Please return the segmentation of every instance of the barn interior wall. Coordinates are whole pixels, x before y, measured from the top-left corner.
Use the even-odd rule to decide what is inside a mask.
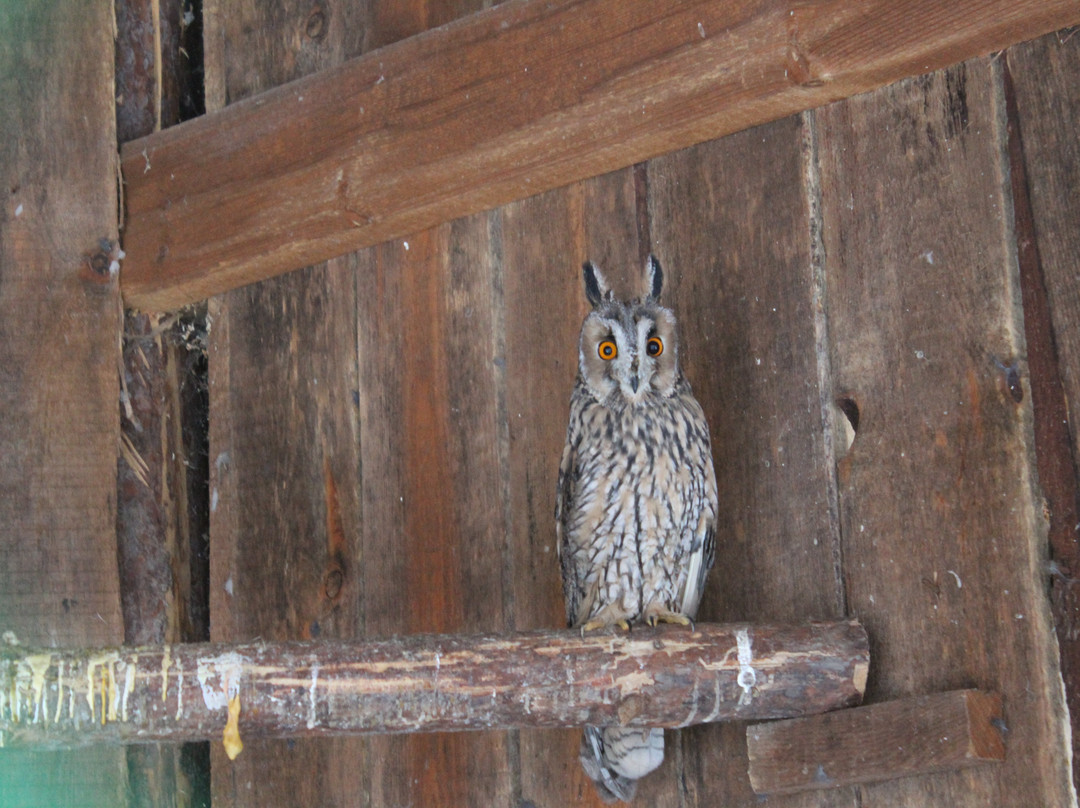
[[[870,701],[972,686],[1002,691],[1006,700],[1008,758],[1004,765],[768,800],[782,806],[1074,804],[1067,703],[1080,695],[1075,594],[1076,433],[1067,402],[1080,400],[1076,319],[1080,162],[1080,38],[1065,32],[466,218],[214,298],[208,304],[209,633],[217,641],[515,630],[563,625],[552,510],[584,302],[579,267],[588,258],[602,266],[620,292],[636,293],[645,256],[657,254],[668,272],[664,300],[680,317],[683,366],[709,418],[721,496],[721,546],[699,618],[711,621],[858,617],[871,631],[873,665],[867,696]],[[330,804],[563,806],[600,804],[577,762],[578,731],[526,731],[250,742],[235,762],[213,744],[208,763],[214,805]],[[214,109],[491,5],[483,0],[289,3],[203,0],[206,106]],[[0,446],[21,446],[58,418],[82,440],[83,461],[0,463],[3,503],[42,502],[64,473],[114,459],[118,433],[79,415],[90,401],[115,416],[114,363],[49,375],[52,421],[37,398],[5,400]],[[51,535],[44,523],[17,529],[14,511],[0,520],[0,616],[21,615],[30,642],[46,604],[73,603],[72,591],[101,592],[105,606],[63,607],[75,643],[115,640],[135,610],[131,582],[92,564],[63,571],[47,589],[28,594],[19,570],[41,562],[21,537]],[[669,733],[666,762],[640,787],[638,805],[758,805],[748,783],[744,727],[728,723]],[[29,244],[9,210],[0,221],[0,343],[6,368],[31,368],[25,333],[44,332],[28,281],[9,283]],[[161,758],[94,760],[106,804],[193,804],[184,762],[165,749]],[[76,487],[96,521],[79,530],[88,545],[115,547],[116,489]],[[55,24],[50,35],[82,54],[99,46],[106,19],[93,17],[81,28]],[[58,306],[88,306],[104,318],[119,316],[115,284],[103,296],[62,285]],[[185,605],[152,622],[174,639],[199,630]],[[67,784],[73,762],[48,756],[29,766],[45,782]],[[113,186],[109,163],[83,195],[98,210]],[[168,426],[154,427],[169,455],[184,439]],[[0,164],[25,177],[29,158],[8,151]],[[115,140],[112,102],[100,104],[100,130]],[[13,760],[0,755],[0,786],[13,781]],[[176,564],[156,578],[175,598]],[[33,361],[61,362],[59,343]],[[81,132],[71,143],[112,144]],[[16,472],[37,468],[29,487]]]
[[[622,292],[635,292],[644,255],[654,251],[669,270],[665,301],[681,316],[685,367],[712,425],[725,538],[701,615],[707,619],[794,619],[854,614],[871,626],[875,655],[871,699],[978,684],[1022,695],[1009,734],[1029,748],[1061,748],[1064,725],[1045,574],[1046,529],[1036,483],[1009,164],[1003,62],[989,57],[480,214],[222,297],[211,305],[211,449],[219,506],[212,517],[214,639],[517,629],[558,625],[563,618],[550,512],[584,302],[577,268],[586,257],[602,265]],[[214,753],[214,797],[230,802],[265,801],[305,771],[344,756],[362,761],[322,787],[366,794],[373,804],[591,804],[595,799],[576,762],[576,732],[524,732],[283,744],[269,742],[236,767]],[[317,42],[293,37],[300,20],[268,19],[256,8],[220,20],[219,53],[208,55],[209,97],[226,104],[432,24],[476,9],[425,3],[390,14],[378,5],[341,12]],[[641,785],[642,805],[752,804],[740,726],[690,729],[674,737],[662,771]],[[813,802],[909,804],[935,792],[959,803],[1025,804],[1032,794],[1068,791],[1069,766],[1050,751],[988,770],[836,792]],[[321,582],[343,563],[347,584],[331,603]],[[266,535],[284,538],[267,554]]]

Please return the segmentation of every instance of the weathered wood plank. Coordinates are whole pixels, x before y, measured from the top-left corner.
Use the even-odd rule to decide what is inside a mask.
[[[362,452],[367,635],[437,630],[489,630],[505,628],[503,587],[505,537],[504,424],[500,387],[503,370],[494,364],[501,336],[496,268],[497,235],[488,216],[476,216],[358,255],[361,282],[368,284],[359,296],[357,343],[361,377],[360,428]],[[375,805],[508,804],[511,787],[509,737],[506,733],[474,734],[371,739],[370,798]],[[372,50],[479,9],[479,0],[409,0],[371,3],[364,50]],[[405,541],[389,544],[385,536],[404,530]],[[414,504],[412,514],[402,508],[403,500]]]
[[[644,199],[634,170],[623,170],[511,204],[500,209],[505,319],[506,410],[509,450],[511,548],[508,560],[512,590],[508,609],[512,625],[520,629],[565,625],[565,612],[556,551],[553,510],[558,464],[566,434],[569,398],[577,368],[577,339],[587,308],[579,268],[586,258],[597,262],[618,290],[636,293],[647,250],[647,229],[638,222]],[[602,805],[578,760],[581,729],[521,731],[520,736],[520,800],[537,805]],[[673,790],[671,778],[656,774],[650,780],[651,795],[641,797],[659,808],[669,803],[657,802],[656,779],[662,779],[668,792]]]
[[[364,254],[358,305],[361,403],[359,417],[363,480],[366,632],[369,636],[434,631],[492,631],[504,627],[505,486],[499,435],[499,368],[495,363],[500,332],[494,327],[496,289],[489,217],[483,216],[424,232]],[[506,736],[489,734],[478,736],[441,735],[377,741],[384,764],[372,772],[375,804],[499,804],[508,790]]]
[[[189,485],[189,476],[205,484],[205,449],[190,433],[205,433],[204,382],[196,369],[204,358],[202,306],[171,316],[126,312],[123,326],[123,358],[120,402],[121,446],[118,474],[117,546],[126,644],[208,640],[208,624],[205,601],[205,583],[192,583],[192,556],[205,549],[200,538],[208,517],[204,493],[198,484]],[[187,27],[179,0],[124,0],[116,4],[117,32],[116,62],[117,134],[122,142],[179,122],[191,75],[182,64],[188,58],[180,45]],[[197,455],[188,456],[188,448],[200,446]]]
[[[23,642],[49,647],[120,643],[123,636],[116,558],[116,457],[118,438],[119,288],[110,267],[117,230],[112,4],[101,0],[68,6],[38,1],[0,4],[0,84],[5,100],[0,122],[0,169],[4,193],[0,219],[0,632],[11,632]],[[93,749],[69,753],[29,754],[6,749],[0,756],[0,793],[5,806],[126,805],[126,770],[123,750]]]
[[[355,420],[356,365],[337,361],[345,346],[355,345],[353,295],[349,293],[356,277],[344,260],[309,269],[275,288],[244,290],[249,301],[230,300],[228,335],[214,358],[229,366],[216,368],[211,399],[231,432],[228,441],[213,442],[214,477],[212,527],[221,538],[212,544],[214,581],[211,602],[214,641],[239,641],[255,636],[291,639],[354,635],[359,614],[358,548],[352,545],[360,526],[355,495],[359,462]],[[237,323],[235,303],[241,303],[250,319]],[[262,537],[249,534],[262,525],[267,529]],[[267,535],[273,536],[273,552],[266,552]],[[227,531],[235,524],[242,528],[235,534]]]
[[[1080,186],[1080,148],[1074,135],[1080,123],[1080,39],[1070,30],[1009,50],[1006,73],[1013,85],[1010,140],[1021,274],[1024,285],[1024,303],[1040,482],[1049,509],[1049,538],[1054,569],[1051,586],[1067,701],[1073,720],[1073,760],[1080,754],[1080,639],[1080,599],[1075,583],[1080,572],[1080,550],[1076,529],[1080,511],[1079,451],[1076,430],[1078,416],[1075,402],[1080,401],[1080,343],[1076,327],[1080,313],[1080,300],[1075,269],[1080,240],[1075,224],[1080,218],[1080,201],[1075,190]],[[1080,775],[1074,766],[1074,784]]]
[[[867,633],[855,622],[841,621],[787,627],[735,624],[588,633],[567,630],[495,635],[418,635],[368,642],[201,644],[65,651],[4,649],[0,654],[0,735],[6,746],[62,747],[92,743],[219,738],[232,732],[243,738],[320,736],[366,733],[411,733],[520,727],[578,727],[583,724],[631,726],[684,726],[711,721],[802,716],[860,703],[869,665]],[[498,737],[490,732],[460,737]]]
[[[750,763],[749,776],[756,793],[769,795],[845,786],[956,769],[1005,760],[1004,724],[1001,695],[970,689],[886,702],[820,716],[807,717],[750,726],[746,729]]]
[[[1050,304],[1063,379],[1069,401],[1080,401],[1080,335],[1073,326],[1080,318],[1080,293],[1075,282],[1075,259],[1080,250],[1080,234],[1075,226],[1080,203],[1075,192],[1080,185],[1080,144],[1073,135],[1080,124],[1080,89],[1076,83],[1080,71],[1080,34],[1067,30],[1009,50],[1008,60],[1016,90],[1025,165],[1040,257]]]
[[[188,615],[187,590],[173,574],[189,553],[179,551],[188,518],[182,493],[186,480],[183,448],[178,428],[181,417],[177,365],[182,349],[168,341],[175,333],[166,319],[153,315],[130,315],[124,318],[123,375],[122,401],[118,404],[122,430],[120,459],[117,472],[117,556],[121,584],[125,642],[132,644],[205,639],[181,635],[181,614]]]
[[[877,803],[1021,806],[1072,804],[1061,682],[1046,593],[1045,528],[1034,480],[1032,425],[1009,191],[1001,69],[996,60],[977,60],[819,111],[828,323],[835,396],[847,396],[860,413],[854,442],[839,463],[844,570],[850,611],[868,625],[875,661],[867,694],[870,701],[971,686],[1002,692],[1008,707],[1010,757],[1003,765],[864,787],[866,800]]]
[[[359,494],[360,463],[356,417],[357,378],[354,263],[342,259],[210,301],[210,451],[212,478],[211,553],[211,622],[214,641],[239,642],[258,637],[275,640],[355,637],[363,632],[364,575]],[[290,80],[335,65],[362,52],[369,11],[367,4],[325,2],[314,5],[249,2],[204,2],[207,103],[218,108]],[[229,762],[220,743],[212,744],[212,793],[214,805],[334,804],[369,789],[368,744],[361,738],[279,740],[252,739],[241,758]],[[278,537],[267,550],[266,535]]]
[[[118,141],[122,143],[174,125],[180,121],[184,111],[191,112],[191,56],[183,46],[190,46],[183,0],[118,0],[115,5],[117,35],[115,53],[116,89],[116,124]]]
[[[359,543],[360,519],[357,497],[359,462],[355,418],[356,364],[354,291],[355,275],[346,261],[336,261],[233,294],[213,308],[211,362],[211,636],[215,642],[239,642],[258,637],[283,640],[356,636],[362,625],[363,578]],[[246,756],[231,765],[214,749],[214,800],[271,804],[280,789],[302,779],[305,764],[329,772],[319,783],[304,783],[302,792],[313,799],[323,790],[359,787],[363,742],[339,739],[328,743],[301,742],[292,750],[277,742],[252,743]],[[333,769],[333,763],[345,756],[355,765]]]
[[[110,243],[116,236],[111,96],[112,62],[102,54],[75,56],[61,65],[40,52],[45,48],[102,51],[96,40],[109,41],[107,4],[98,3],[69,18],[43,3],[3,7],[4,55],[2,75],[9,78],[13,101],[3,118],[5,148],[0,154],[7,195],[3,215],[0,345],[3,349],[0,432],[3,462],[0,466],[0,528],[5,546],[0,574],[4,626],[24,641],[53,645],[118,641],[122,635],[115,557],[115,473],[118,421],[114,403],[118,397],[118,299]],[[67,111],[78,97],[87,117],[70,118]],[[87,78],[78,87],[61,79],[81,73]],[[34,81],[24,92],[15,92],[16,81]]]
[[[716,3],[700,0],[660,5],[646,0],[562,0],[558,3],[510,2],[233,106],[228,110],[125,145],[122,151],[127,213],[123,291],[130,306],[165,309],[529,195],[921,73],[1080,21],[1080,8],[1071,0],[995,0],[965,3],[942,0],[883,0],[855,5],[838,0],[793,8],[779,2]]]
[[[810,173],[815,158],[806,122],[793,117],[651,161],[648,170],[653,247],[665,266],[669,288],[664,300],[676,310],[681,327],[680,359],[709,420],[720,495],[716,562],[702,603],[701,619],[799,619],[803,616],[837,617],[843,614],[843,592],[837,569],[839,533],[834,504],[830,391],[824,390],[815,322],[823,316],[815,275],[814,235],[809,218],[817,213]],[[747,777],[745,734],[739,725],[721,725],[684,731],[682,749],[687,805],[757,805]],[[851,793],[782,798],[782,805],[852,805]]]
[[[502,629],[498,580],[502,570],[501,492],[492,352],[484,343],[497,337],[490,327],[495,311],[486,221],[479,217],[412,239],[411,281],[397,287],[396,269],[406,260],[386,252],[394,283],[373,290],[358,304],[355,284],[380,278],[374,251],[349,258],[340,276],[315,273],[299,285],[268,286],[256,307],[228,298],[228,324],[234,361],[249,362],[254,346],[237,344],[237,323],[255,339],[267,325],[258,312],[288,307],[290,299],[318,294],[337,300],[329,325],[319,311],[300,313],[290,320],[294,335],[308,330],[336,333],[328,344],[296,338],[280,351],[291,354],[297,367],[349,367],[356,380],[337,400],[344,405],[318,415],[337,435],[331,446],[347,440],[353,459],[336,478],[345,517],[344,550],[352,582],[342,607],[354,616],[351,628],[336,627],[337,636],[461,628]],[[369,793],[377,804],[497,803],[508,779],[500,737],[492,735],[394,740],[374,739],[349,752],[340,742],[303,744],[304,753],[319,758],[308,766],[282,744],[266,744],[289,761],[267,767],[251,762],[252,773],[270,768],[273,777],[260,776],[255,795],[221,763],[215,785],[238,802],[264,803],[300,788],[315,802],[348,800],[355,792]],[[224,75],[211,97],[235,101],[261,83],[266,86],[326,64],[391,37],[385,18],[388,12],[404,25],[461,13],[468,3],[402,4],[323,4],[294,18],[262,3],[219,23],[230,52],[211,57]],[[308,521],[293,508],[318,510],[318,502],[265,502],[274,489],[255,485],[264,502],[233,526],[242,535],[253,525]],[[235,439],[266,442],[265,429],[251,413],[269,409],[252,394],[252,406],[221,401]],[[298,444],[289,427],[276,430],[288,456],[315,472],[319,449]],[[434,503],[449,487],[458,492],[460,508],[450,515]],[[261,459],[252,454],[252,465],[232,471],[238,479],[258,478]],[[284,425],[303,417],[304,405],[272,416]],[[400,505],[403,495],[418,505],[407,523]],[[341,772],[312,782],[311,768]],[[400,531],[408,540],[389,546],[384,537]],[[432,430],[446,438],[433,453]],[[282,455],[271,443],[263,451]],[[480,537],[468,547],[463,536]],[[410,360],[399,349],[411,348]]]

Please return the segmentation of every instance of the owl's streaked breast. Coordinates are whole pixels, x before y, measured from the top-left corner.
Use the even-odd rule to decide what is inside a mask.
[[[677,597],[686,584],[686,556],[700,544],[705,522],[715,518],[709,496],[711,452],[700,408],[689,394],[689,386],[683,381],[677,395],[643,406],[611,409],[593,400],[583,389],[576,392],[572,406],[570,442],[575,446],[576,466],[564,526],[574,574],[583,595],[574,623],[584,623],[607,604],[619,602],[631,621],[639,617],[647,603],[658,600],[673,611],[682,611]]]

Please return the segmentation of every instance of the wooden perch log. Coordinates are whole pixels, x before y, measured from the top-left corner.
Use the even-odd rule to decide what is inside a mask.
[[[121,289],[129,307],[168,309],[441,223],[970,58],[1080,22],[1077,0],[830,0],[808,3],[689,0],[533,0],[508,2],[189,122],[123,145],[121,152],[126,211]]]
[[[499,636],[413,636],[376,641],[223,645],[205,644],[73,651],[6,649],[0,652],[0,738],[5,746],[65,747],[100,742],[177,741],[224,738],[227,749],[237,750],[240,737],[286,737],[530,727],[568,727],[588,724],[675,727],[714,721],[807,715],[859,703],[868,672],[868,640],[856,621],[789,627],[699,624],[694,631],[675,625],[623,633],[533,632]]]
[[[1001,695],[973,690],[961,690],[870,705],[852,710],[747,727],[750,781],[756,794],[779,794],[852,785],[966,767],[1005,760]]]

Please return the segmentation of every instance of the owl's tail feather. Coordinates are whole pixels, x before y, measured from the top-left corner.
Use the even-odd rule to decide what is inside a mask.
[[[583,767],[587,775],[593,780],[602,799],[608,803],[619,801],[629,802],[633,798],[637,780],[655,770],[663,762],[663,729],[640,729],[602,728],[589,726],[584,729],[579,755]]]

